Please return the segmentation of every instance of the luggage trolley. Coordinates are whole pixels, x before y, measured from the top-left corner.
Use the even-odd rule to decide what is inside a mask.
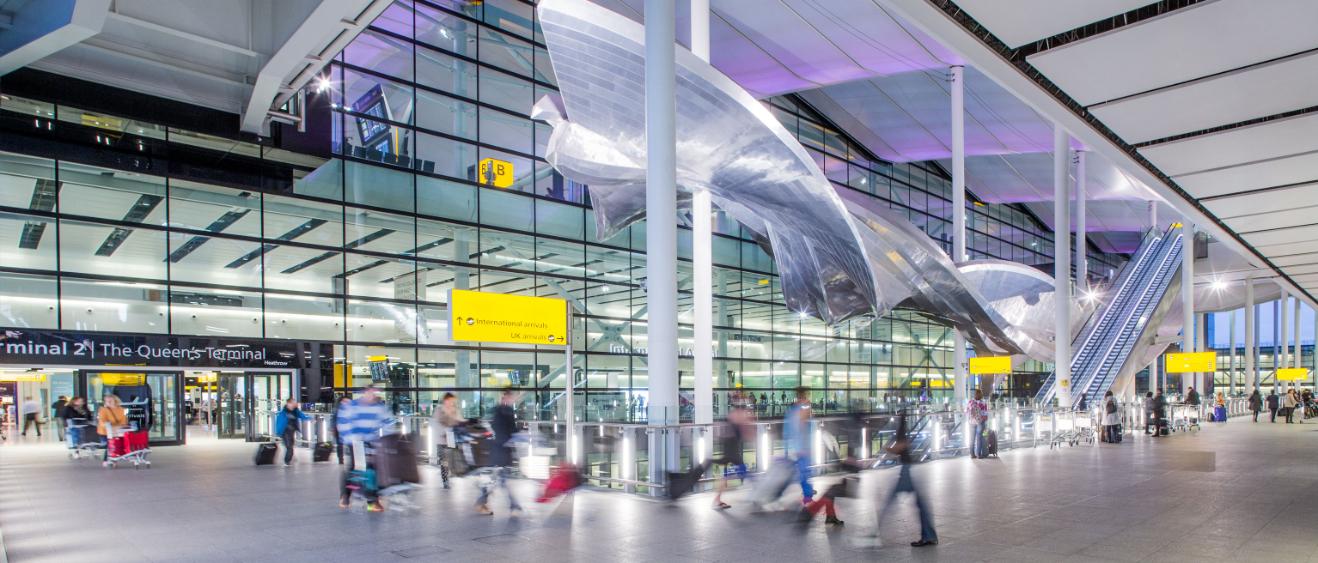
[[[66,420],[66,438],[69,458],[74,460],[90,458],[98,455],[101,450],[105,449],[105,445],[101,444],[95,424],[84,418],[71,418]]]
[[[136,470],[143,466],[150,467],[151,463],[148,458],[150,451],[148,446],[149,436],[147,431],[136,430],[135,426],[132,430],[112,429],[107,440],[108,454],[103,466],[109,468],[115,467],[122,462],[131,463]]]

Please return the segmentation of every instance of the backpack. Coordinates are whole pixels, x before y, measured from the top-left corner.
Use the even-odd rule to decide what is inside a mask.
[[[1116,413],[1117,409],[1116,405],[1114,401],[1108,401],[1106,405],[1105,412],[1108,414]]]

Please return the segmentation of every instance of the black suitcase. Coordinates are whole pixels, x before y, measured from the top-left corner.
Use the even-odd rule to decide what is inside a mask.
[[[990,429],[986,434],[986,456],[998,457],[998,442],[996,432]]]
[[[696,466],[684,473],[675,473],[671,472],[667,473],[667,493],[670,500],[676,500],[691,492],[709,467],[709,463],[704,463]]]
[[[279,447],[273,442],[265,442],[259,444],[254,459],[255,466],[274,464],[273,463]]]
[[[335,450],[335,446],[331,443],[327,442],[322,442],[315,445],[313,452],[313,462],[323,462],[328,461]]]

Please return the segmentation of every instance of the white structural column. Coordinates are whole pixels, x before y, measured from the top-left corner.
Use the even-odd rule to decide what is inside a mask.
[[[1088,279],[1086,217],[1086,151],[1080,150],[1075,153],[1075,212],[1074,216],[1076,241],[1075,246],[1076,281],[1077,289],[1082,292],[1087,292],[1089,287]]]
[[[713,340],[712,318],[713,310],[712,285],[712,229],[713,213],[710,192],[706,189],[693,187],[692,204],[693,234],[692,238],[693,282],[693,337],[695,412],[694,421],[699,424],[713,423]],[[692,53],[705,62],[709,62],[709,0],[690,0],[691,22],[690,44]]]
[[[675,51],[675,0],[650,0],[645,3],[645,107],[647,152],[646,189],[646,247],[648,331],[647,355],[649,400],[648,421],[650,425],[675,424],[678,420],[676,241]],[[676,468],[677,452],[672,446],[677,441],[666,439],[664,432],[650,433],[650,477],[655,482],[661,482],[665,472]]]
[[[1156,231],[1159,230],[1158,217],[1158,209],[1156,201],[1148,201],[1147,204],[1148,219],[1149,223],[1149,228]]]
[[[1206,327],[1211,318],[1209,313],[1201,313],[1196,316],[1195,345],[1195,351],[1200,352],[1208,351],[1206,340]],[[1208,391],[1208,380],[1212,377],[1210,373],[1196,373],[1194,384],[1197,391],[1202,395]]]
[[[1229,325],[1229,353],[1228,376],[1228,396],[1234,396],[1236,392],[1236,369],[1237,363],[1236,358],[1237,354],[1236,323],[1236,310],[1231,310],[1228,315]]]
[[[1281,288],[1281,296],[1278,303],[1279,313],[1279,337],[1277,341],[1279,345],[1279,353],[1274,359],[1274,388],[1289,389],[1289,383],[1280,382],[1276,377],[1276,369],[1282,368],[1289,365],[1289,333],[1290,329],[1289,314],[1290,310],[1289,303],[1289,293],[1279,280],[1278,284]]]
[[[1245,315],[1244,336],[1245,340],[1244,363],[1246,392],[1251,393],[1258,388],[1256,366],[1256,346],[1257,342],[1256,325],[1256,308],[1253,283],[1253,279],[1245,279]]]
[[[950,70],[951,92],[952,160],[952,212],[953,224],[952,239],[953,251],[952,260],[957,263],[966,260],[966,244],[965,207],[966,209],[964,150],[964,66],[952,66]],[[954,331],[954,404],[959,408],[967,398],[969,382],[966,339],[959,331]]]
[[[1059,124],[1054,124],[1054,203],[1055,303],[1069,305],[1072,299],[1070,276],[1070,231],[1068,175],[1069,156],[1069,136]],[[1055,306],[1055,372],[1058,389],[1057,396],[1061,407],[1072,407],[1070,365],[1071,361],[1070,338],[1070,306]]]
[[[1302,302],[1298,294],[1294,300],[1293,337],[1293,352],[1291,367],[1298,368],[1302,366],[1301,319],[1302,306]]]
[[[1182,223],[1183,247],[1183,253],[1181,285],[1183,317],[1182,346],[1182,351],[1189,353],[1195,352],[1195,334],[1194,279],[1195,229],[1193,224],[1186,220]],[[1183,394],[1198,374],[1182,374],[1180,387]]]

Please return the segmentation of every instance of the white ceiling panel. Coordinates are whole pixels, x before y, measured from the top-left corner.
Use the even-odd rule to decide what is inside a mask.
[[[957,5],[966,10],[976,21],[985,26],[995,35],[1010,47],[1015,48],[1027,43],[1046,38],[1153,3],[1148,0],[958,0]]]
[[[1199,4],[1030,56],[1027,60],[1074,99],[1086,106],[1239,68],[1318,47],[1318,3],[1311,0],[1219,0]]]
[[[1214,170],[1174,177],[1175,181],[1194,197],[1201,198],[1225,195],[1233,193],[1272,187],[1311,182],[1318,179],[1318,151],[1299,155],[1218,170]]]
[[[1216,198],[1200,202],[1221,219],[1244,218],[1251,215],[1290,211],[1318,206],[1318,183],[1309,183],[1297,186],[1272,190],[1264,193],[1246,194]],[[1309,213],[1318,218],[1318,211],[1310,209]]]
[[[1280,267],[1304,264],[1318,263],[1318,247],[1314,252],[1297,254],[1281,255],[1271,258],[1272,263]]]
[[[1251,245],[1260,246],[1266,246],[1314,241],[1318,240],[1318,224],[1306,226],[1248,233],[1242,235]],[[1318,242],[1313,244],[1318,247]]]
[[[1288,267],[1282,268],[1287,275],[1293,276],[1305,274],[1313,274],[1318,273],[1318,263],[1308,263],[1301,266]]]
[[[1318,223],[1318,207],[1297,207],[1292,209],[1230,218],[1224,220],[1234,231],[1243,233]],[[1271,194],[1266,195],[1256,195],[1251,197],[1271,199]]]
[[[1274,159],[1318,150],[1318,114],[1313,113],[1256,124],[1142,148],[1138,151],[1170,176],[1175,176]]]
[[[1126,141],[1135,144],[1280,113],[1313,105],[1318,87],[1318,51],[1240,70],[1094,106],[1089,110]]]

